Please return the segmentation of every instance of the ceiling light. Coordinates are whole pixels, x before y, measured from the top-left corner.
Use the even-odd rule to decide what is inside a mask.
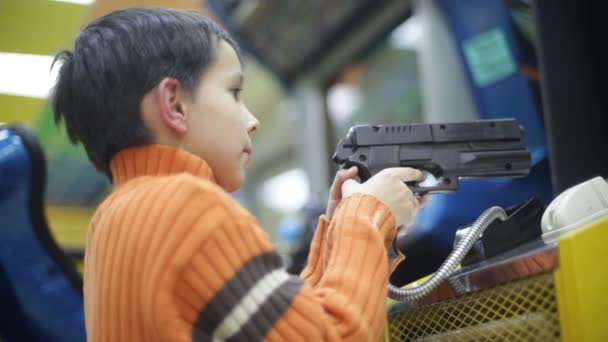
[[[263,204],[267,207],[283,213],[295,212],[303,207],[307,202],[310,195],[308,178],[305,172],[301,169],[292,169],[277,175],[265,181],[261,186],[261,199]]]
[[[419,41],[422,39],[424,27],[421,18],[417,16],[412,16],[399,26],[393,30],[389,37],[389,42],[391,46],[396,49],[411,49],[415,50],[418,45]]]
[[[50,1],[61,2],[70,3],[84,5],[89,5],[95,2],[95,0],[52,0]]]
[[[60,67],[59,61],[51,71],[51,64],[55,56],[12,53],[0,52],[0,89],[0,93],[12,95],[40,98],[44,98],[48,96],[50,90],[54,85],[56,81],[57,73]]]

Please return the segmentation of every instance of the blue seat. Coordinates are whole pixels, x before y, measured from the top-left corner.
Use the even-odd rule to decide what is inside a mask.
[[[72,260],[59,248],[50,231],[44,213],[44,192],[46,181],[46,168],[44,155],[35,136],[25,127],[17,125],[1,125],[0,130],[0,338],[4,341],[86,341],[82,289],[82,280]]]

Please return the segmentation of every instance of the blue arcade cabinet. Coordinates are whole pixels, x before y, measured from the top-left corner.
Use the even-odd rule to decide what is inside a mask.
[[[391,282],[396,285],[403,285],[416,280],[431,273],[438,268],[452,250],[456,230],[473,221],[486,209],[492,206],[510,207],[538,196],[547,205],[553,197],[553,191],[540,102],[538,80],[531,79],[525,69],[536,69],[536,60],[533,45],[514,20],[512,9],[502,0],[435,0],[438,9],[442,12],[450,32],[469,86],[480,119],[515,118],[524,127],[526,142],[532,155],[532,167],[528,177],[519,179],[501,179],[463,180],[459,190],[454,193],[433,195],[431,200],[420,212],[416,224],[398,238],[398,246],[407,256],[407,261],[402,263],[392,275]]]

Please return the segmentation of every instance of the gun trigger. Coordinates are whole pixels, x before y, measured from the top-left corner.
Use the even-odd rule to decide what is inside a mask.
[[[410,187],[410,189],[415,196],[418,197],[422,197],[431,191],[430,189],[423,187]]]
[[[429,189],[425,187],[420,186],[420,182],[412,181],[408,182],[405,182],[405,183],[416,197],[421,197],[428,193]]]

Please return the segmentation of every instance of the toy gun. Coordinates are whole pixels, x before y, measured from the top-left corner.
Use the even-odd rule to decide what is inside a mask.
[[[515,119],[485,120],[463,123],[391,125],[356,125],[350,128],[345,138],[341,139],[332,160],[346,168],[357,165],[360,179],[365,181],[383,169],[391,167],[409,167],[421,170],[433,175],[438,181],[434,184],[425,186],[426,181],[418,184],[408,184],[414,193],[418,194],[457,191],[459,178],[522,177],[528,175],[531,165],[531,157],[523,139],[523,129]]]

